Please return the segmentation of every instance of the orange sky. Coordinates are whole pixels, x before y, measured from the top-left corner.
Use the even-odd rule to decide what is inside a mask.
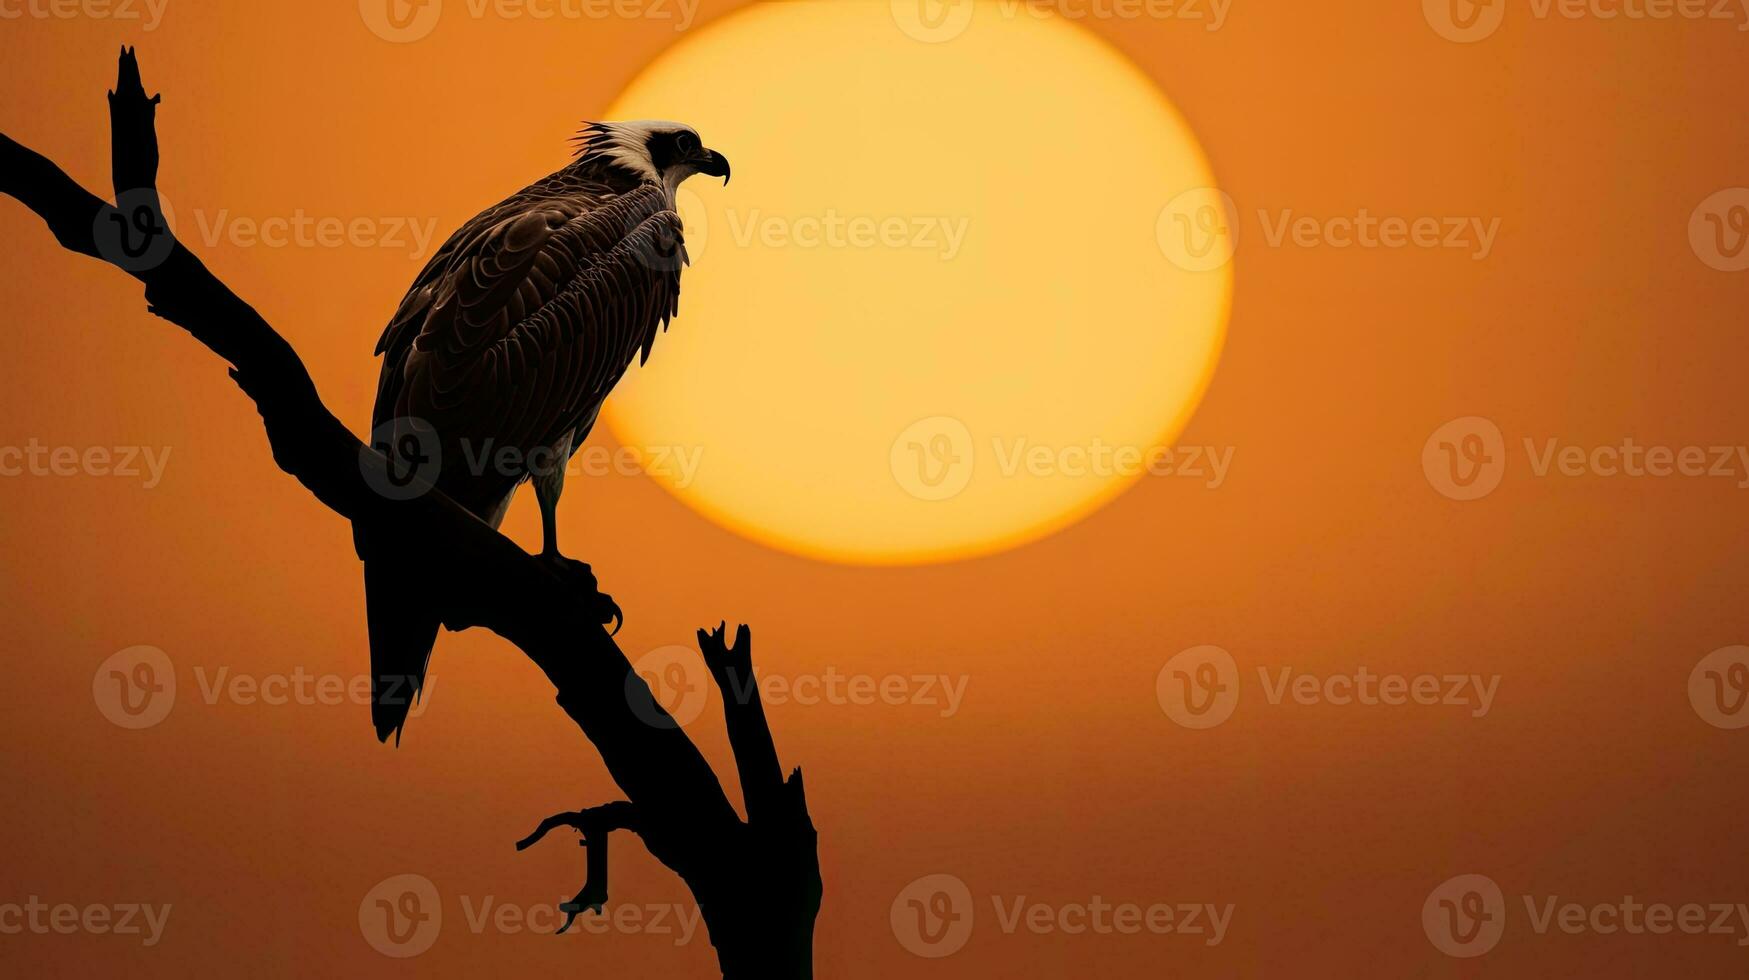
[[[1537,933],[1529,903],[1749,903],[1741,824],[1746,733],[1710,725],[1688,698],[1690,675],[1709,651],[1746,642],[1744,462],[1728,477],[1539,474],[1531,446],[1739,447],[1749,440],[1740,358],[1749,273],[1717,270],[1689,240],[1698,204],[1749,181],[1749,21],[1563,18],[1514,3],[1495,35],[1469,45],[1443,39],[1414,0],[1356,8],[1234,0],[1223,22],[1093,16],[1083,21],[1154,77],[1196,129],[1241,222],[1232,323],[1213,384],[1181,443],[1232,448],[1232,472],[1218,489],[1156,478],[1046,541],[974,562],[871,570],[789,557],[716,528],[640,476],[592,479],[566,497],[567,551],[589,560],[629,617],[620,644],[634,658],[723,618],[753,624],[757,663],[773,678],[932,676],[965,686],[958,704],[772,704],[783,760],[805,766],[828,889],[816,944],[820,976],[1515,976],[1741,972],[1746,922],[1730,936]],[[0,973],[170,976],[247,967],[254,975],[452,975],[568,969],[630,977],[709,976],[709,943],[638,926],[556,938],[521,923],[580,885],[582,855],[559,840],[522,855],[510,848],[544,814],[615,798],[601,764],[522,655],[489,634],[442,638],[428,704],[398,750],[375,744],[362,703],[263,704],[230,686],[366,672],[361,583],[348,528],[273,466],[255,413],[208,352],[146,312],[133,280],[60,250],[35,218],[0,202],[8,275],[0,278],[0,448],[151,447],[162,477],[0,476],[4,590],[0,755],[14,801],[0,812]],[[180,215],[410,217],[448,229],[565,158],[565,137],[678,35],[673,19],[470,17],[460,0],[425,40],[387,44],[346,0],[296,5],[168,2],[160,23],[33,15],[26,0],[1,0],[0,61],[11,68],[0,128],[99,192],[109,183],[106,106],[117,44],[138,43],[148,91],[160,91],[161,184]],[[369,349],[419,263],[407,250],[194,243],[206,262],[299,348],[330,405],[362,433],[377,376]],[[1354,675],[1477,675],[1495,686],[1486,715],[1460,705],[1272,704],[1264,674]],[[1270,228],[1293,216],[1499,219],[1491,250],[1271,245]],[[1232,906],[1223,939],[1003,929],[1017,898],[1061,912],[1099,896],[1107,904]],[[1448,958],[1422,927],[1429,892],[1460,873],[1488,875],[1506,896],[1504,939],[1478,960]],[[94,705],[93,675],[111,654],[142,644],[164,650],[176,674],[175,708],[152,728],[124,730]],[[361,935],[360,904],[381,880],[424,875],[441,894],[443,925],[431,949],[407,960],[383,957]],[[1242,694],[1230,720],[1206,731],[1176,725],[1155,686],[1174,654],[1207,643],[1231,652]],[[1498,425],[1507,467],[1497,490],[1467,503],[1441,494],[1421,465],[1430,434],[1469,415]],[[969,942],[944,959],[914,957],[888,921],[896,896],[938,873],[964,882],[976,915]],[[50,905],[170,905],[161,937],[3,931],[33,895]],[[627,838],[615,841],[614,902],[645,910],[687,902],[681,883]],[[688,728],[729,777],[715,705]],[[539,521],[525,493],[506,531],[534,547]],[[706,0],[699,25],[739,5]]]

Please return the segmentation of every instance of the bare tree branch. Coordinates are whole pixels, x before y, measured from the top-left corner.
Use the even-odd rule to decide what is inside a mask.
[[[741,782],[745,807],[750,820],[760,819],[776,810],[783,781],[782,770],[764,711],[751,661],[749,630],[745,625],[739,626],[733,646],[725,644],[726,624],[721,623],[713,631],[699,630],[698,637],[701,653],[723,698],[725,723]]]
[[[578,830],[582,836],[579,843],[589,851],[585,883],[576,897],[560,906],[567,918],[556,932],[565,933],[581,911],[589,910],[599,915],[608,898],[608,854],[609,836],[612,831],[628,829],[636,831],[638,824],[637,809],[632,803],[622,801],[576,811],[557,814],[543,820],[534,832],[517,843],[517,850],[524,850],[543,839],[547,833],[562,826]]]
[[[256,402],[277,464],[335,512],[368,530],[369,544],[425,569],[448,628],[486,627],[519,646],[555,685],[559,705],[592,742],[627,801],[549,818],[519,849],[557,826],[578,826],[591,846],[589,882],[572,906],[597,906],[606,900],[606,836],[613,829],[635,829],[653,855],[681,876],[695,893],[726,978],[810,977],[812,926],[820,904],[817,850],[797,771],[781,796],[772,787],[778,759],[758,701],[732,708],[731,732],[743,778],[762,788],[748,794],[749,823],[739,819],[710,766],[678,725],[648,725],[631,706],[654,699],[598,620],[600,596],[588,565],[541,562],[435,490],[407,500],[378,494],[371,478],[386,467],[384,456],[359,441],[322,402],[313,379],[292,346],[178,241],[165,221],[157,191],[156,96],[146,97],[134,52],[123,48],[110,104],[114,206],[81,187],[52,162],[0,133],[0,188],[42,218],[63,248],[109,262],[143,282],[149,311],[179,326],[231,365],[230,377]],[[708,642],[707,658],[746,664],[750,638],[742,626],[733,652],[723,646],[721,626]]]

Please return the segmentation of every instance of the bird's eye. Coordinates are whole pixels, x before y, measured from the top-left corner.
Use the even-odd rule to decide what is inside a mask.
[[[690,154],[696,151],[699,147],[698,138],[689,132],[681,132],[676,139],[676,147],[684,154]]]

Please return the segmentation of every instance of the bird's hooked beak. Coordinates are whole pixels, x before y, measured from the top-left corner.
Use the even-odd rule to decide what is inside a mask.
[[[703,159],[698,166],[698,172],[706,175],[723,177],[725,187],[729,181],[730,173],[730,164],[722,154],[714,150],[705,150]]]

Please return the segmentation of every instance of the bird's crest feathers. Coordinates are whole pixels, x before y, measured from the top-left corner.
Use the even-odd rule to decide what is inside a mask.
[[[691,127],[681,123],[663,120],[634,120],[616,122],[588,121],[571,141],[577,145],[576,160],[580,162],[592,159],[605,160],[644,179],[659,182],[661,178],[651,158],[648,141],[651,134],[667,132],[687,132],[698,135]]]

